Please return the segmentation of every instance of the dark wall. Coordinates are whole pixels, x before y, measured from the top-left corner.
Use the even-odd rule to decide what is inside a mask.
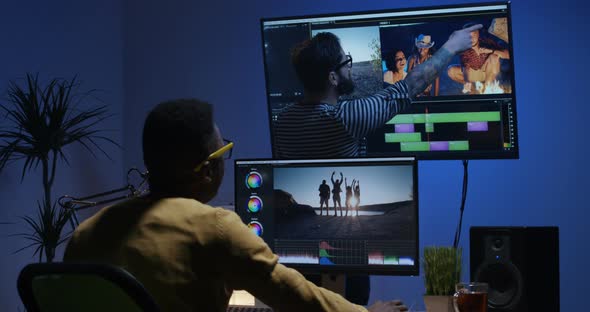
[[[108,130],[104,134],[121,144],[122,138],[123,87],[121,8],[119,1],[34,1],[3,1],[0,7],[0,99],[4,104],[8,82],[12,80],[22,82],[27,72],[39,73],[40,81],[58,77],[70,79],[77,74],[81,82],[80,90],[101,89],[95,95],[103,101],[112,117],[101,123],[98,128]],[[0,173],[0,222],[12,222],[16,224],[0,224],[0,306],[2,311],[24,311],[16,290],[16,276],[23,266],[38,259],[32,257],[34,249],[28,249],[16,254],[12,253],[30,242],[7,235],[31,231],[18,216],[29,215],[35,217],[37,209],[37,201],[42,199],[41,167],[28,173],[21,184],[21,170],[24,160],[9,166]],[[58,166],[53,189],[53,199],[66,194],[82,196],[123,185],[122,150],[114,146],[105,145],[106,152],[111,156],[112,160],[98,153],[96,158],[79,146],[69,146],[64,149],[70,161],[69,167],[63,162]],[[0,127],[7,126],[2,115],[0,119]],[[61,260],[61,248],[55,258]],[[85,216],[94,211],[86,211],[80,215]]]
[[[10,79],[23,76],[26,71],[39,71],[48,75],[68,76],[77,73],[93,88],[105,89],[107,93],[105,100],[117,116],[110,122],[124,145],[123,151],[113,151],[116,161],[98,160],[81,153],[56,183],[56,193],[81,193],[118,187],[127,168],[142,165],[140,140],[141,128],[146,112],[159,101],[181,97],[197,97],[215,104],[216,117],[224,136],[236,141],[235,158],[270,157],[270,150],[259,22],[260,17],[271,17],[448,4],[460,2],[431,0],[403,1],[269,1],[198,1],[180,0],[171,2],[128,0],[121,9],[117,1],[97,1],[78,3],[61,0],[50,4],[39,1],[27,1],[1,6],[2,60],[1,88]],[[585,310],[583,302],[574,295],[590,290],[583,282],[590,278],[589,257],[585,242],[590,233],[585,192],[590,168],[584,160],[589,151],[585,136],[587,117],[590,111],[586,101],[589,47],[586,32],[590,29],[584,2],[571,0],[557,1],[532,1],[517,0],[512,2],[515,72],[521,158],[517,160],[479,160],[470,162],[470,179],[462,236],[465,263],[468,267],[468,227],[474,225],[555,225],[560,227],[562,311]],[[420,246],[451,244],[457,220],[461,189],[462,167],[460,161],[429,161],[420,163]],[[20,185],[20,167],[0,174],[0,218],[13,220],[23,212],[35,210],[31,199],[40,197],[39,177],[30,176]],[[423,309],[422,296],[424,290],[422,277],[397,277],[373,276],[370,301],[400,298],[417,310]],[[5,311],[15,311],[18,305],[14,283],[18,269],[31,260],[29,252],[10,254],[23,243],[1,236],[3,251],[0,255],[2,281],[0,303]],[[233,201],[233,171],[229,162],[225,181],[214,203],[224,205]],[[0,233],[11,233],[19,228],[2,226]],[[469,279],[466,268],[463,279]]]

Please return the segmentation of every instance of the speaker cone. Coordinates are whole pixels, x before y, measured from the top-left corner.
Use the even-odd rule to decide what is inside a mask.
[[[519,302],[523,292],[523,281],[521,273],[513,263],[506,261],[498,261],[500,262],[485,263],[480,266],[476,274],[476,280],[474,281],[488,283],[489,287],[488,292],[488,305],[493,308],[506,309],[510,309],[516,305]]]

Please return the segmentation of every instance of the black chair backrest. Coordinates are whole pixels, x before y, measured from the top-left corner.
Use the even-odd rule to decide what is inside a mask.
[[[110,265],[91,263],[33,263],[24,267],[19,274],[17,284],[19,294],[28,312],[54,312],[85,311],[89,312],[98,311],[114,312],[119,311],[156,312],[160,311],[156,303],[141,283],[125,270]]]

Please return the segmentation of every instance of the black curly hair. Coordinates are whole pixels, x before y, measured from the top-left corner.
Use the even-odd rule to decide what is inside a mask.
[[[149,172],[149,182],[152,189],[158,187],[160,183],[169,183],[182,180],[184,176],[188,176],[193,168],[207,158],[214,142],[214,134],[215,128],[213,118],[212,107],[209,103],[194,99],[177,99],[158,104],[147,116],[143,130],[143,156],[145,165]]]
[[[305,40],[293,49],[291,60],[297,75],[304,87],[305,91],[316,92],[326,91],[329,72],[333,70],[340,62],[342,57],[340,41],[338,37],[332,33],[326,32],[317,33],[312,39]]]

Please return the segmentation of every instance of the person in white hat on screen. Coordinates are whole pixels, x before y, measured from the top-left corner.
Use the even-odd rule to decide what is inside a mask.
[[[425,62],[432,57],[435,52],[434,46],[435,44],[430,35],[421,34],[415,38],[414,52],[412,56],[408,59],[408,72],[415,68],[416,66]],[[437,77],[432,84],[429,85],[420,93],[416,96],[435,96],[439,95],[439,91],[440,79]]]

